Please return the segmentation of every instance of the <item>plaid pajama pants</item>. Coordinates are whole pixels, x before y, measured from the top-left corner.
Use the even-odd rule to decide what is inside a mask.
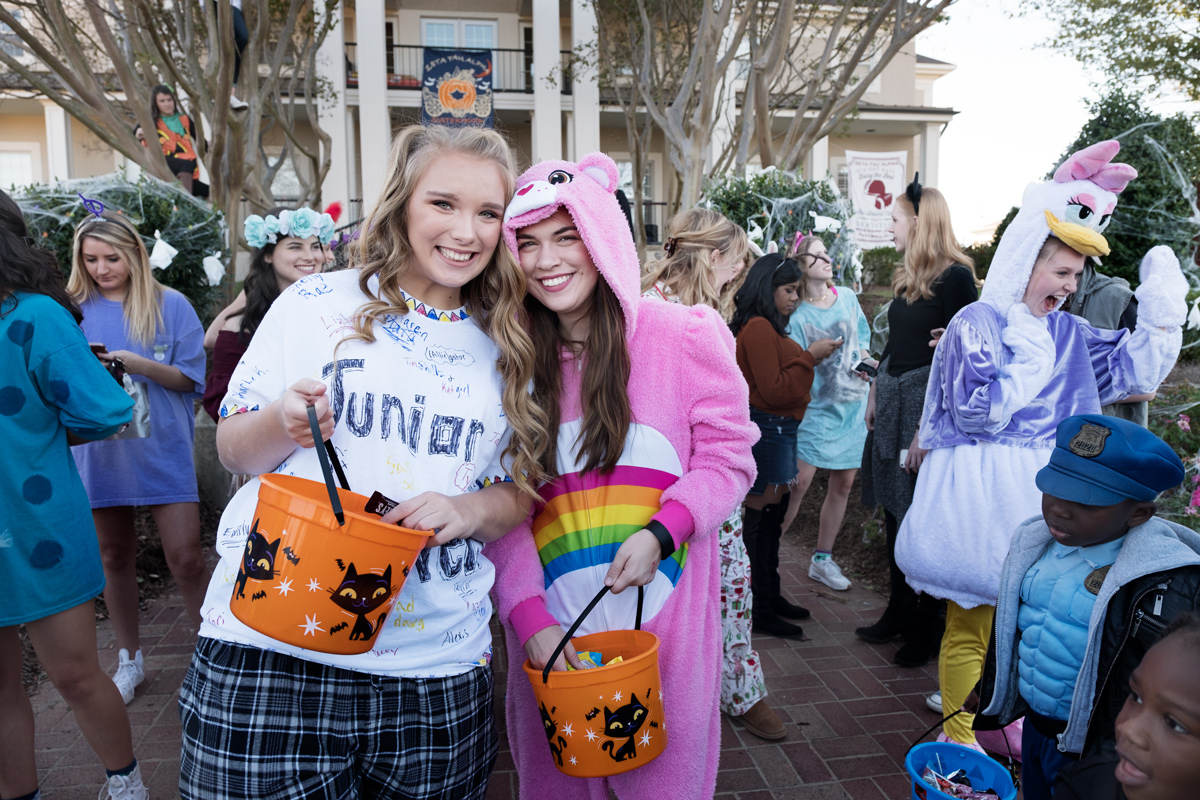
[[[185,800],[327,798],[465,799],[483,797],[499,747],[492,711],[493,679],[490,665],[447,678],[414,679],[377,676],[324,665],[251,647],[202,637],[180,691],[180,711],[183,733],[179,792]]]

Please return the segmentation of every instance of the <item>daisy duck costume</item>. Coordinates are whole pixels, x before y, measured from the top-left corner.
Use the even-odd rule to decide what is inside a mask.
[[[571,358],[563,361],[557,464],[559,478],[538,488],[541,498],[524,524],[485,548],[498,573],[493,591],[508,640],[507,726],[523,799],[608,798],[612,789],[618,797],[693,800],[714,795],[721,737],[718,706],[722,644],[716,531],[745,495],[756,473],[750,448],[759,434],[749,419],[748,389],[736,365],[732,335],[713,308],[647,301],[640,297],[640,266],[630,232],[616,198],[619,175],[611,158],[597,152],[576,163],[550,160],[523,173],[504,219],[504,241],[517,256],[516,231],[552,216],[560,207],[568,210],[601,277],[620,302],[631,368],[627,389],[632,416],[623,454],[612,473],[584,472],[576,451],[582,423],[581,373]],[[527,657],[521,645],[537,632],[556,623],[566,630],[600,589],[620,543],[653,522],[663,525],[677,547],[645,589],[642,627],[660,637],[659,662],[668,745],[660,756],[633,770],[606,779],[569,777],[556,770],[539,709],[522,666]],[[577,634],[634,628],[638,591],[632,586],[619,595],[609,595],[586,617]],[[602,746],[584,738],[586,731],[574,730],[575,746]]]

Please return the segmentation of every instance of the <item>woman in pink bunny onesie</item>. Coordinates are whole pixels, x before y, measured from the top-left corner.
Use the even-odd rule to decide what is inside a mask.
[[[1000,242],[979,301],[963,308],[952,320],[936,349],[919,432],[919,445],[930,451],[920,470],[912,506],[898,534],[896,560],[914,589],[949,601],[939,666],[942,705],[946,713],[958,709],[981,675],[998,590],[1000,570],[1017,524],[1040,513],[1041,494],[1034,484],[1035,473],[1046,464],[1054,444],[1057,423],[1074,414],[1098,413],[1101,405],[1156,390],[1174,364],[1180,348],[1188,287],[1174,254],[1164,245],[1149,250],[1142,263],[1136,332],[1100,330],[1059,309],[1075,288],[1086,258],[1107,255],[1109,248],[1102,234],[1115,207],[1118,194],[1137,173],[1131,166],[1111,163],[1120,148],[1116,141],[1105,141],[1070,156],[1048,182],[1028,186],[1021,209]],[[946,723],[942,738],[977,747],[970,715],[963,713]],[[1007,744],[988,745],[1002,754],[1019,749],[1019,735]]]
[[[716,530],[743,498],[755,475],[751,449],[758,430],[749,421],[748,391],[735,362],[733,338],[715,310],[641,299],[638,257],[614,193],[619,183],[615,164],[604,154],[590,154],[577,163],[558,161],[537,164],[518,179],[516,195],[505,213],[504,236],[526,275],[529,294],[525,306],[539,364],[532,389],[534,401],[546,412],[549,431],[546,447],[538,456],[540,502],[525,524],[485,549],[499,572],[494,592],[509,644],[507,722],[523,799],[608,798],[610,789],[619,797],[692,800],[713,796],[720,748],[719,697],[722,646]],[[557,771],[538,707],[522,665],[526,657],[539,668],[548,662],[563,633],[606,584],[612,590],[585,619],[577,634],[634,628],[638,585],[644,588],[643,628],[658,635],[666,749],[655,759],[610,779],[569,777]],[[570,645],[554,667],[581,666]],[[586,746],[580,730],[566,747]]]

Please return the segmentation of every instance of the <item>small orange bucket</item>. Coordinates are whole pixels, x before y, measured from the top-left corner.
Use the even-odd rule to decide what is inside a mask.
[[[600,651],[607,662],[620,655],[622,661],[615,665],[575,671],[551,671],[551,667],[585,617],[609,590],[605,586],[569,629],[545,668],[538,671],[527,659],[523,667],[531,683],[555,766],[564,774],[585,778],[614,776],[637,768],[660,756],[667,744],[658,661],[659,637],[640,629],[643,589],[639,586],[638,629],[593,633],[572,641],[577,650]]]
[[[370,650],[415,560],[423,548],[429,533],[381,523],[380,518],[365,511],[367,497],[334,487],[325,451],[317,447],[327,484],[293,476],[262,474],[254,520],[244,551],[231,598],[231,613],[254,630],[293,646],[331,654],[360,654]],[[320,441],[319,428],[314,438]]]

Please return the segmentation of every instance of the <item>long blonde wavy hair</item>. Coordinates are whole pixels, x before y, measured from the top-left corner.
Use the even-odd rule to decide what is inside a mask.
[[[163,325],[161,297],[165,287],[154,278],[148,252],[134,225],[121,214],[105,211],[102,215],[90,217],[78,226],[74,235],[71,272],[67,284],[67,291],[81,304],[100,293],[98,287],[84,265],[81,247],[85,238],[93,238],[110,246],[118,253],[129,272],[127,291],[121,304],[127,333],[131,339],[149,346]]]
[[[910,219],[903,266],[895,270],[892,283],[893,293],[909,302],[933,297],[933,285],[945,270],[953,264],[960,264],[970,270],[977,286],[981,285],[975,273],[974,262],[960,247],[954,235],[948,205],[943,194],[935,188],[923,186],[919,200],[920,210],[919,216],[908,197],[903,195],[897,198],[896,202],[901,212]]]
[[[375,342],[374,326],[389,315],[403,315],[409,311],[398,284],[409,268],[412,249],[408,236],[408,207],[418,181],[441,154],[458,153],[494,163],[499,169],[505,192],[500,205],[506,205],[514,191],[516,168],[508,140],[493,130],[412,125],[400,132],[392,146],[386,183],[381,198],[362,224],[362,233],[351,255],[351,267],[359,269],[359,287],[368,299],[354,312],[353,331],[337,345],[350,341]],[[535,354],[522,307],[527,282],[515,258],[501,240],[483,271],[462,287],[462,297],[473,318],[501,350],[496,364],[504,382],[502,404],[512,435],[504,454],[512,478],[530,497],[536,497],[534,487],[546,479],[536,457],[542,450],[548,434],[548,415],[531,399],[528,389],[533,376]],[[379,298],[375,298],[368,285],[372,276],[378,276]]]
[[[749,252],[748,238],[744,230],[715,210],[692,207],[674,216],[668,225],[666,242],[669,250],[664,257],[647,264],[642,282],[642,292],[648,291],[660,282],[685,305],[708,305],[725,314],[723,306],[728,304],[731,315],[733,292],[723,291],[725,287],[714,288],[711,281],[712,271],[711,252],[715,250],[737,261],[745,261]]]

